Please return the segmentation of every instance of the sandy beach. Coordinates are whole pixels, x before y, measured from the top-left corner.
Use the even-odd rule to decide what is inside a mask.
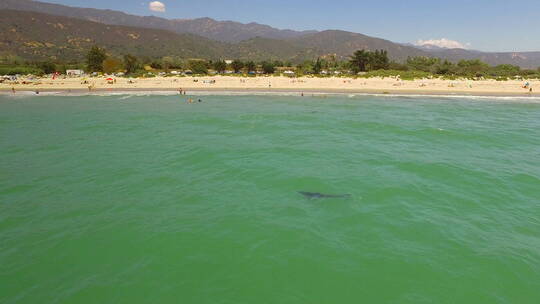
[[[276,91],[306,93],[318,92],[337,93],[407,94],[446,95],[503,96],[540,96],[540,80],[530,81],[515,80],[507,81],[483,80],[451,80],[433,79],[401,80],[397,78],[347,78],[343,77],[321,78],[304,77],[300,78],[292,78],[280,76],[239,77],[235,76],[208,76],[206,77],[163,77],[130,79],[130,78],[115,77],[113,82],[107,81],[105,77],[87,78],[49,78],[31,79],[19,78],[16,83],[6,82],[0,84],[0,91],[11,94],[13,87],[16,92],[25,91],[36,92],[34,91],[81,92],[126,91],[180,91],[226,91],[252,92],[262,91],[269,92]],[[533,92],[522,87],[528,81]]]

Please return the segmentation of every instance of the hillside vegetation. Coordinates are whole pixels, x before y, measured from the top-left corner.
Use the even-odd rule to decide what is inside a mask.
[[[116,26],[127,26],[145,29],[154,29],[182,34],[188,33],[224,43],[208,46],[215,48],[212,53],[189,42],[184,43],[185,49],[181,51],[172,51],[167,47],[161,49],[169,51],[169,56],[188,56],[195,53],[202,57],[211,58],[213,56],[242,58],[248,60],[289,60],[295,62],[306,60],[313,60],[321,56],[331,55],[343,60],[359,49],[374,50],[385,49],[393,61],[404,62],[407,58],[421,56],[439,58],[456,63],[461,60],[479,59],[491,65],[511,64],[530,69],[540,66],[540,52],[483,52],[461,49],[425,48],[401,44],[378,38],[339,30],[313,31],[280,30],[263,24],[253,23],[244,24],[232,21],[219,21],[209,18],[185,19],[169,19],[152,16],[140,16],[127,14],[119,11],[76,7],[29,0],[0,0],[0,11],[9,10],[28,11],[78,19]],[[150,54],[148,47],[144,46],[130,52],[157,57],[163,53]],[[6,54],[5,44],[0,50]],[[25,52],[23,57],[28,58],[29,53]],[[32,26],[23,22],[22,26]],[[117,47],[111,46],[113,52]]]
[[[5,54],[16,55],[28,60],[60,60],[67,61],[82,60],[90,47],[97,45],[105,47],[113,54],[133,53],[138,56],[147,56],[158,57],[173,55],[188,58],[218,58],[228,53],[230,45],[189,34],[178,34],[167,31],[123,26],[116,26],[70,18],[23,11],[0,10],[0,39],[0,51]]]

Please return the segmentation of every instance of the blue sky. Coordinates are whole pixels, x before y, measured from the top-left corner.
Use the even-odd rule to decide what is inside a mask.
[[[165,12],[156,12],[149,9],[150,1],[134,0],[40,0],[42,1],[75,6],[114,9],[137,15],[153,15],[168,18],[188,18],[209,17],[219,20],[231,20],[245,23],[256,22],[280,28],[287,28],[299,30],[314,29],[318,30],[331,29],[339,29],[357,32],[398,42],[417,42],[421,40],[436,40],[432,43],[450,43],[440,39],[455,41],[466,47],[486,51],[540,51],[540,0],[448,0],[444,1],[414,0],[282,0],[158,0],[165,5]]]

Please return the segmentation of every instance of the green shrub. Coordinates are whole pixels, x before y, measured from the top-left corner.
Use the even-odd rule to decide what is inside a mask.
[[[31,74],[38,75],[43,74],[42,70],[36,67],[30,66],[0,66],[0,75],[18,75],[16,74],[24,75]]]
[[[363,78],[382,77],[380,78],[391,77],[395,77],[399,76],[403,80],[410,80],[426,78],[430,77],[432,75],[428,72],[418,71],[409,71],[389,70],[374,70],[376,71],[371,71],[357,77]]]

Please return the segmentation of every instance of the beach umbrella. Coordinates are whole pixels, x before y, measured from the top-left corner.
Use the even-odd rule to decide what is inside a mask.
[[[113,81],[113,79],[112,78],[108,78],[105,80],[109,81]]]

